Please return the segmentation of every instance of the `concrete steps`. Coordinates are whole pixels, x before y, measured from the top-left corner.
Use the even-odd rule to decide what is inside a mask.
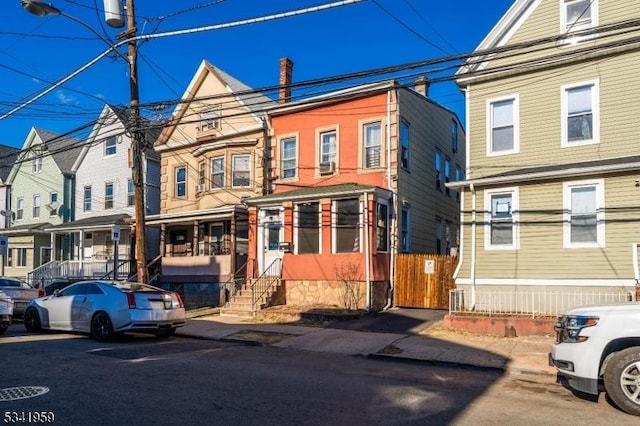
[[[249,282],[243,285],[241,289],[234,295],[220,311],[220,316],[230,316],[251,317],[256,316],[258,311],[268,306],[268,302],[272,295],[276,290],[279,285],[279,279],[278,284],[270,286],[272,287],[258,300],[257,306],[254,307],[251,288],[252,282]]]

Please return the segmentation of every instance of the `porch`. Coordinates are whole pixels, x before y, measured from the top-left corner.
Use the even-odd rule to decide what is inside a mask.
[[[29,284],[43,288],[55,280],[62,279],[73,281],[77,281],[87,279],[104,279],[127,280],[131,275],[131,267],[132,261],[128,259],[118,261],[117,266],[113,259],[106,259],[104,260],[67,260],[63,261],[53,260],[42,265],[27,273],[25,279]]]

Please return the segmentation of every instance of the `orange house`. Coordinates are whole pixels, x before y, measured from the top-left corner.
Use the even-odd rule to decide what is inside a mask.
[[[437,221],[450,225],[449,236],[454,234],[453,225],[459,216],[459,200],[444,187],[445,151],[449,174],[453,169],[452,157],[461,156],[457,164],[464,164],[464,153],[455,149],[450,153],[454,125],[457,145],[459,123],[454,114],[429,100],[425,95],[425,82],[414,90],[400,87],[395,80],[358,86],[310,99],[282,104],[267,114],[269,132],[264,159],[268,194],[244,200],[249,207],[249,258],[255,260],[260,274],[281,274],[282,292],[288,305],[326,304],[377,311],[392,303],[394,255],[398,252],[436,252]],[[434,158],[442,159],[442,165],[434,165]]]

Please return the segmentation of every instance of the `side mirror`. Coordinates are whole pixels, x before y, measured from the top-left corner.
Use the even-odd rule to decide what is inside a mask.
[[[55,291],[54,289],[53,296],[57,297],[61,295],[60,289],[56,289]]]

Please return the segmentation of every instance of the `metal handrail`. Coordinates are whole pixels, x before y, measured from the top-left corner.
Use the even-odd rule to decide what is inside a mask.
[[[242,287],[242,283],[246,282],[247,276],[247,270],[249,265],[251,265],[253,271],[255,264],[255,259],[247,259],[234,273],[223,285],[222,283],[221,289],[228,293],[227,299],[225,305],[228,305],[230,300],[239,292]]]
[[[149,269],[153,266],[154,266],[159,262],[162,260],[162,255],[158,255],[158,256],[151,260],[147,265],[147,269]],[[135,281],[136,278],[137,280],[137,269],[136,272],[128,277],[126,281],[130,281],[131,282]],[[160,274],[158,273],[153,276],[153,277],[149,279],[149,283],[153,282],[157,277]]]
[[[259,302],[262,298],[269,290],[272,287],[273,283],[279,281],[281,277],[282,263],[282,258],[276,258],[269,266],[251,285],[252,301],[252,306],[254,310],[257,310]]]

